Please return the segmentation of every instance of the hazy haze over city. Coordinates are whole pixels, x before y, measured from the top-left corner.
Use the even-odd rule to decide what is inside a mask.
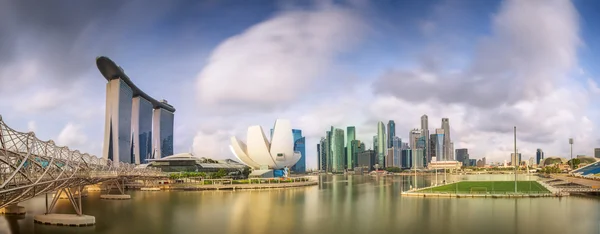
[[[175,153],[192,151],[198,156],[220,159],[235,158],[228,149],[229,137],[235,135],[245,140],[247,126],[259,124],[268,130],[277,117],[290,119],[294,128],[302,129],[306,138],[307,168],[316,168],[316,143],[329,127],[356,126],[357,138],[370,146],[379,121],[395,120],[397,135],[405,141],[410,130],[419,127],[421,114],[428,114],[430,130],[441,127],[441,117],[449,118],[454,148],[468,148],[471,158],[487,157],[488,162],[508,160],[513,148],[513,125],[518,127],[518,147],[525,160],[534,155],[537,148],[542,148],[547,156],[566,156],[569,151],[568,138],[575,138],[573,154],[593,155],[593,147],[600,147],[598,102],[600,98],[600,34],[599,1],[538,0],[472,1],[445,0],[400,2],[348,0],[344,1],[189,1],[129,1],[75,2],[1,1],[0,7],[0,114],[10,126],[22,131],[35,131],[39,139],[53,139],[59,144],[101,156],[104,125],[106,79],[97,71],[95,56],[108,56],[123,68],[137,86],[157,99],[165,98],[178,109],[175,115]]]

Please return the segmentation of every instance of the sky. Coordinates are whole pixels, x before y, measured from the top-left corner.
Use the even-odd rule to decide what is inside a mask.
[[[52,139],[59,145],[101,156],[104,124],[106,81],[94,65],[96,56],[107,56],[121,66],[137,86],[156,99],[167,99],[175,108],[175,153],[192,152],[197,156],[217,159],[234,158],[228,147],[230,136],[237,136],[244,141],[248,126],[261,125],[267,132],[278,118],[290,119],[293,128],[301,129],[306,137],[307,168],[317,168],[317,144],[331,126],[344,129],[348,126],[356,126],[357,138],[370,147],[379,121],[395,120],[397,136],[407,141],[409,130],[420,127],[420,116],[427,113],[431,132],[441,127],[441,118],[449,118],[454,149],[468,148],[471,158],[487,158],[488,162],[509,160],[513,147],[513,126],[517,126],[517,147],[525,159],[535,156],[536,149],[542,148],[546,156],[569,156],[568,138],[574,138],[573,155],[593,155],[593,149],[600,146],[600,113],[596,105],[600,99],[600,0],[486,0],[368,1],[364,0],[306,1],[281,0],[271,1],[62,1],[0,1],[0,115],[9,126],[23,132],[32,131],[42,140]]]

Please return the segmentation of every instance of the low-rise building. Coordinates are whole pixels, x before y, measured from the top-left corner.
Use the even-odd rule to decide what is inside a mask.
[[[428,169],[461,169],[462,165],[462,162],[456,161],[433,161],[428,164]]]
[[[231,172],[242,171],[249,166],[245,165],[230,159],[224,160],[215,160],[204,158],[199,158],[194,156],[190,153],[183,153],[157,159],[148,159],[149,163],[141,166],[144,167],[152,167],[161,169],[164,172],[170,173],[183,172],[200,172],[211,173],[216,172],[223,168],[227,173]]]

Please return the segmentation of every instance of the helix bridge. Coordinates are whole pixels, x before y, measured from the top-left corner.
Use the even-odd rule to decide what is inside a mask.
[[[52,140],[44,141],[37,138],[33,132],[19,132],[9,127],[0,117],[0,208],[7,207],[40,195],[57,192],[63,192],[67,194],[72,203],[76,199],[73,192],[75,188],[81,193],[84,186],[105,182],[155,178],[160,178],[166,176],[160,170],[152,168],[135,168],[134,164],[115,162],[84,153],[77,150],[72,150],[65,146],[57,146]]]

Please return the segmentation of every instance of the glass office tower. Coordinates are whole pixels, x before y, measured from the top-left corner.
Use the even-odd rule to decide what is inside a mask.
[[[294,142],[294,151],[297,151],[301,153],[301,157],[297,163],[290,169],[295,172],[299,172],[303,173],[306,172],[306,160],[305,143],[305,139],[302,135],[302,131],[299,129],[292,129],[293,136]]]
[[[131,128],[132,106],[133,90],[121,79],[112,79],[107,84],[106,110],[105,123],[105,131],[103,153],[103,157],[111,160],[114,162],[134,163],[131,153]]]
[[[154,110],[153,129],[153,136],[154,142],[153,144],[155,148],[154,152],[154,158],[161,158],[173,155],[173,141],[174,119],[174,114],[166,109],[158,108]]]
[[[132,122],[132,156],[136,164],[142,164],[147,163],[147,159],[152,159],[152,129],[153,107],[151,102],[142,97],[138,96],[133,98]]]

